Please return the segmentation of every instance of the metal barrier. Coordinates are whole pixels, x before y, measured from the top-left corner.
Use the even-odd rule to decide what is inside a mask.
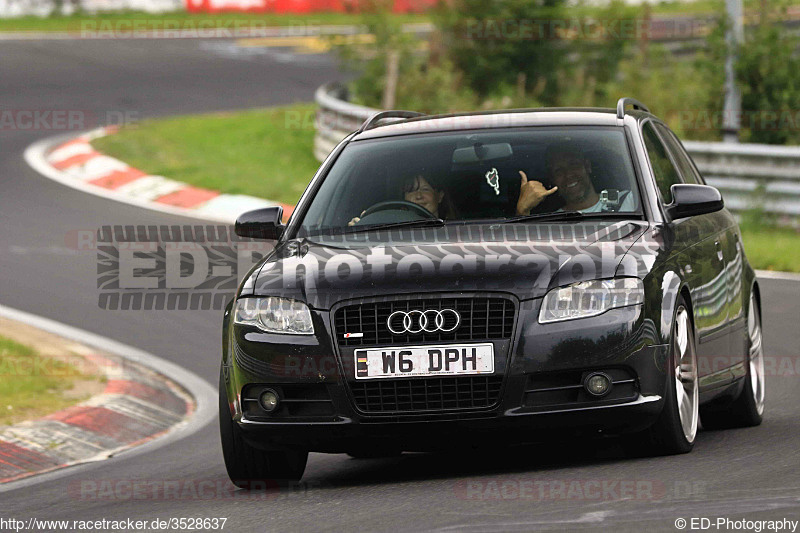
[[[761,209],[765,212],[785,216],[800,216],[800,147],[686,141],[684,145],[708,183],[718,188],[723,196],[727,207],[736,213],[751,209]],[[315,98],[319,107],[317,111],[317,130],[314,143],[314,155],[321,162],[345,136],[354,131],[371,115],[379,110],[346,102],[347,90],[339,84],[325,84],[317,90]]]
[[[722,194],[728,208],[735,211],[759,208],[766,212],[781,215],[800,216],[800,147],[751,144],[737,144],[706,142],[683,142],[709,185],[717,187]]]
[[[366,119],[379,110],[346,102],[347,94],[346,88],[338,84],[332,83],[317,88],[315,99],[318,106],[316,117],[316,133],[314,141],[314,155],[321,163],[338,143],[346,136],[360,127]]]

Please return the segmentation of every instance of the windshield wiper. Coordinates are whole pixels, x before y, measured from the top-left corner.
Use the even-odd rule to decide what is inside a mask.
[[[440,227],[445,225],[445,221],[440,218],[432,218],[428,219],[417,220],[366,226],[360,228],[356,226],[354,229],[343,232],[347,234],[396,228],[407,227]]]
[[[601,212],[586,213],[579,211],[559,211],[561,212],[541,213],[537,214],[516,216],[502,221],[502,224],[532,221],[563,221],[576,220],[588,218],[612,218],[616,219],[625,218],[639,217],[639,213]]]

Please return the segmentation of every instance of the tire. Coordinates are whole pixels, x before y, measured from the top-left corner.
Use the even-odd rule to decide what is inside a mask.
[[[655,424],[645,431],[635,436],[634,447],[628,449],[639,455],[669,455],[687,453],[692,450],[696,439],[699,417],[699,390],[696,348],[692,322],[685,299],[681,296],[678,301],[672,328],[667,381],[664,397],[664,407]]]
[[[703,427],[711,429],[750,427],[760,425],[763,419],[765,391],[764,359],[762,342],[761,315],[754,293],[751,292],[747,321],[748,325],[748,354],[745,381],[742,391],[737,399],[726,410],[718,410],[702,413]]]
[[[248,489],[274,488],[282,483],[300,481],[304,472],[308,457],[308,451],[268,449],[255,448],[244,440],[241,429],[231,418],[224,378],[220,370],[219,401],[219,416],[221,443],[226,469],[231,482],[238,487]]]

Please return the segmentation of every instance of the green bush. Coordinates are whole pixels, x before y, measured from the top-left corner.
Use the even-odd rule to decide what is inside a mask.
[[[398,82],[395,94],[395,108],[415,110],[428,113],[437,113],[473,109],[478,105],[475,95],[462,82],[463,75],[448,58],[441,54],[441,35],[438,31],[431,35],[428,42],[421,42],[416,36],[402,31],[401,21],[390,13],[391,3],[386,0],[374,0],[362,4],[361,22],[367,33],[374,35],[374,39],[353,43],[333,41],[345,68],[357,74],[356,78],[349,84],[353,102],[372,107],[382,107],[387,78],[389,54],[398,54]]]
[[[490,98],[511,87],[521,86],[518,92],[525,93],[533,92],[536,99],[547,105],[556,105],[559,94],[559,78],[556,74],[568,65],[567,55],[569,51],[553,29],[556,23],[568,20],[564,0],[543,0],[536,2],[521,0],[453,0],[447,3],[441,3],[433,19],[442,35],[444,49],[456,68],[463,73],[465,84],[481,98]]]
[[[800,42],[782,22],[787,4],[781,1],[777,7],[761,13],[760,24],[746,35],[746,45],[740,48],[737,72],[742,92],[742,140],[746,142],[777,144],[797,144],[800,140],[800,111],[800,71],[797,52]]]
[[[607,96],[605,101],[601,103],[607,106],[615,106],[616,99],[621,96],[632,96],[645,102],[650,110],[669,124],[679,137],[698,140],[717,140],[719,136],[718,114],[710,109],[714,96],[709,89],[713,86],[709,80],[715,73],[703,69],[697,60],[680,59],[660,46],[650,45],[645,52],[637,51],[620,63],[616,78],[606,84],[604,91]]]
[[[551,106],[614,106],[618,98],[629,95],[645,101],[653,112],[665,119],[682,139],[721,140],[724,96],[724,64],[728,49],[725,38],[727,22],[723,16],[711,30],[705,47],[690,57],[677,55],[642,39],[636,22],[647,15],[648,6],[629,6],[618,0],[600,8],[581,3],[566,5],[565,0],[452,0],[441,2],[432,15],[436,28],[426,43],[402,31],[399,20],[389,15],[387,0],[374,0],[362,19],[375,40],[340,48],[343,59],[358,74],[350,86],[355,101],[374,107],[382,107],[389,54],[399,55],[399,74],[394,107],[436,113],[476,109]],[[800,72],[797,55],[800,39],[791,35],[781,19],[787,0],[764,4],[760,25],[748,28],[745,45],[740,48],[736,75],[742,91],[742,141],[779,144],[800,142]],[[718,7],[717,13],[724,13],[724,0],[706,0]],[[588,29],[598,27],[603,31],[591,33]],[[617,25],[603,26],[613,20]]]
[[[797,53],[800,41],[784,23],[788,0],[776,0],[770,3],[761,2],[757,21],[750,17],[745,20],[756,23],[745,28],[745,42],[737,49],[736,77],[742,96],[740,141],[745,142],[776,144],[800,144],[800,113],[800,72]],[[717,117],[718,130],[721,130],[725,94],[724,77],[724,66],[729,47],[725,39],[725,32],[731,22],[723,16],[708,37],[707,46],[701,66],[708,88],[709,100],[708,104],[709,112]],[[722,0],[717,1],[724,14],[724,4]]]

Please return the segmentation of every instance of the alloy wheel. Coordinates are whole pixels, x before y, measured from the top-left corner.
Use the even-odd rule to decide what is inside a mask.
[[[764,360],[761,325],[755,301],[755,296],[751,294],[748,317],[748,332],[750,341],[749,358],[750,383],[752,388],[753,396],[758,414],[762,415],[764,411],[765,383]]]
[[[676,365],[675,374],[676,401],[684,436],[689,443],[693,442],[696,436],[699,416],[699,391],[696,362],[694,347],[690,345],[689,329],[690,325],[688,313],[684,306],[680,306],[676,315],[676,345],[677,351],[675,361]]]

